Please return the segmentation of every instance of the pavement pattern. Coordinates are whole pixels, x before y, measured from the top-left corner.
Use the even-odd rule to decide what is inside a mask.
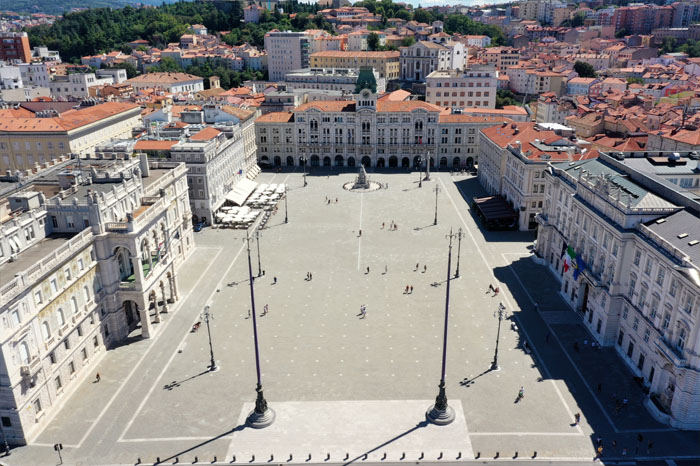
[[[560,463],[592,460],[599,436],[605,448],[604,459],[621,457],[623,445],[638,456],[683,458],[698,454],[697,434],[669,429],[653,420],[643,408],[640,388],[628,383],[624,365],[610,352],[572,353],[571,344],[587,332],[576,315],[558,295],[554,276],[530,259],[533,233],[484,231],[470,211],[469,199],[484,193],[475,178],[436,173],[418,189],[418,173],[370,173],[371,180],[387,184],[389,188],[362,194],[341,189],[355,174],[318,172],[309,176],[306,188],[299,173],[263,173],[256,182],[289,184],[288,223],[284,224],[284,202],[259,235],[261,277],[254,279],[262,381],[266,398],[279,417],[272,427],[254,432],[242,423],[254,400],[256,379],[245,232],[208,228],[196,235],[197,251],[177,273],[182,297],[153,338],[110,349],[95,369],[102,377],[101,383],[82,383],[30,446],[15,449],[5,462],[20,465],[57,464],[53,443],[64,443],[63,462],[77,465],[193,462],[244,463],[307,463],[472,461],[476,458],[529,458]],[[459,262],[460,277],[452,279],[447,360],[447,397],[459,416],[448,427],[426,426],[424,412],[434,401],[440,376],[447,276],[448,235],[462,229],[463,237],[452,239],[452,277]],[[190,330],[206,304],[214,314],[211,331],[218,372],[209,372],[210,350],[205,325],[194,334]],[[631,401],[629,411],[614,415],[606,397],[617,383]],[[507,319],[501,322],[497,372],[488,370],[494,357],[498,321],[494,314],[500,302],[507,308]],[[258,243],[252,241],[250,262],[254,275],[258,274]],[[437,185],[438,224],[433,226]],[[638,444],[636,430],[643,430],[645,441]],[[516,396],[522,386],[526,397],[517,403]],[[582,415],[581,424],[572,425],[576,412]],[[489,293],[489,285],[498,286],[501,294]],[[654,440],[654,448],[647,453],[647,440]],[[594,390],[601,382],[606,393]],[[365,304],[366,318],[358,315]]]

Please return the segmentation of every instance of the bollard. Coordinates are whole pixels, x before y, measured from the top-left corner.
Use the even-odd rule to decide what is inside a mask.
[[[442,459],[443,455],[443,452],[440,452],[439,456],[437,458],[438,460]]]
[[[476,454],[475,459],[479,459],[481,455],[480,452],[477,452],[477,456]]]
[[[495,457],[493,458],[495,459],[499,458],[500,454],[497,450]]]
[[[385,451],[383,455],[383,457],[381,459],[382,461],[386,459],[387,455]]]
[[[156,460],[156,464],[162,463],[161,462],[161,461],[160,457],[157,457]]]
[[[178,464],[179,462],[179,458],[177,455],[176,457],[173,464]]]
[[[457,456],[456,459],[460,459],[462,455],[461,451],[459,451]]]
[[[362,461],[363,461],[367,460],[368,456],[368,455],[369,454],[365,453],[362,459]]]
[[[537,451],[534,451],[532,457],[533,459],[537,457]]]
[[[311,460],[312,456],[309,452],[309,455],[306,461],[307,461],[307,462]]]
[[[402,452],[402,455],[400,459],[402,460],[405,459],[405,452]]]
[[[236,455],[233,455],[231,463],[235,463],[236,461]]]
[[[270,460],[269,460],[270,462],[274,461],[274,454],[271,454]]]
[[[290,453],[289,457],[288,462],[292,461],[293,457],[294,456]]]
[[[422,460],[424,457],[424,452],[421,452],[421,454],[419,458],[417,459]]]
[[[327,457],[326,457],[325,461],[329,461],[330,459],[330,453],[327,453]]]
[[[344,460],[348,460],[349,458],[349,453],[346,452],[346,454]]]
[[[513,459],[519,458],[518,457],[518,451],[515,451],[515,453],[513,457]]]
[[[193,464],[198,463],[198,458],[196,455],[194,458]]]
[[[251,461],[252,462],[256,461],[255,460],[255,456],[253,453]]]
[[[137,463],[137,465],[141,463],[141,459],[139,456],[137,459],[136,465]]]
[[[218,460],[217,461],[217,456],[215,455],[213,459],[212,463],[216,463]]]

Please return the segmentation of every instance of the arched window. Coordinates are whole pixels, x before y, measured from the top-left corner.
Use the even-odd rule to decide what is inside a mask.
[[[44,340],[48,340],[51,336],[51,331],[50,326],[48,322],[44,321],[42,324],[42,333]]]
[[[687,334],[685,327],[681,326],[679,332],[677,345],[678,349],[683,350],[686,342]]]
[[[57,312],[59,327],[63,327],[64,326],[66,322],[64,312],[63,310],[59,308]]]
[[[84,298],[86,302],[86,303],[90,301],[90,294],[89,290],[87,286],[84,286],[83,290],[84,292]]]
[[[79,313],[79,310],[77,300],[75,296],[71,297],[71,303],[73,315]]]
[[[30,358],[29,348],[26,342],[22,341],[19,346],[20,358],[20,359],[23,365],[27,365],[29,364]]]

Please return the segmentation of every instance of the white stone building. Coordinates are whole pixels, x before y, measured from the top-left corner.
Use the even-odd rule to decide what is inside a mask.
[[[20,445],[30,442],[84,379],[94,377],[93,368],[109,348],[124,341],[129,336],[152,337],[159,328],[170,305],[178,300],[175,270],[194,249],[184,165],[149,161],[145,157],[126,160],[86,159],[61,168],[55,175],[56,182],[43,180],[40,190],[28,183],[22,190],[3,197],[0,206],[5,215],[0,231],[0,333],[2,396],[0,407],[4,434],[9,444]]]
[[[288,91],[307,89],[337,91],[344,91],[348,93],[353,93],[355,89],[356,83],[360,74],[358,69],[350,68],[335,68],[325,69],[309,68],[311,69],[296,70],[286,74],[283,82]],[[383,93],[386,89],[386,78],[380,77],[378,71],[372,70],[377,86],[377,93]]]
[[[598,159],[571,163],[554,163],[545,172],[546,193],[544,210],[538,217],[537,253],[560,279],[562,296],[581,313],[594,338],[602,345],[614,348],[633,374],[641,378],[651,394],[645,405],[657,419],[679,429],[700,429],[700,337],[700,272],[700,203],[686,191],[657,177],[631,167],[626,162],[626,155],[613,157],[602,153]],[[669,157],[670,153],[646,153],[637,157]],[[575,267],[565,266],[563,261],[566,257]]]
[[[152,89],[154,88],[161,89],[169,93],[193,93],[204,90],[203,78],[190,74],[178,72],[154,72],[137,76],[126,81],[132,85],[134,91],[139,91],[143,89]]]
[[[434,71],[426,77],[426,101],[438,106],[449,107],[470,107],[495,108],[497,89],[497,79],[495,67],[491,65],[475,65],[464,71],[452,70],[444,70]]]
[[[424,81],[429,74],[436,70],[447,70],[452,68],[452,49],[440,44],[428,41],[420,41],[410,46],[400,48],[401,79],[409,81]]]

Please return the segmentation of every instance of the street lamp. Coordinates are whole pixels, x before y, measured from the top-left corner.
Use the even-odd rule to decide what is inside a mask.
[[[425,181],[430,181],[430,170],[429,172],[431,157],[430,158],[430,153],[428,150],[427,154],[426,167],[426,172]]]
[[[256,316],[254,293],[254,281],[250,251],[250,237],[248,234],[246,238],[247,247],[250,293],[254,339],[255,356],[257,379],[255,408],[248,416],[246,421],[248,425],[254,428],[263,428],[272,424],[275,419],[275,412],[268,406],[263,394],[261,379],[259,351]]]
[[[263,276],[262,275],[261,263],[260,254],[260,246],[259,241],[260,235],[259,230],[256,229],[255,233],[257,248],[258,271],[257,277]]]
[[[455,420],[455,410],[448,405],[445,389],[445,379],[446,359],[449,305],[451,273],[451,262],[452,240],[454,236],[451,230],[448,236],[449,241],[446,295],[443,344],[442,364],[441,377],[439,387],[439,393],[436,399],[435,404],[430,407],[426,413],[426,418],[431,422],[438,425],[446,425]]]
[[[500,370],[498,363],[498,346],[500,338],[500,331],[501,321],[505,318],[507,318],[507,314],[505,306],[501,303],[499,303],[499,307],[497,311],[494,312],[494,317],[498,317],[498,327],[496,343],[494,358],[490,369],[495,371]]]
[[[213,316],[210,312],[210,306],[206,305],[203,312],[202,312],[201,316],[205,321],[207,327],[208,335],[210,350],[210,365],[209,370],[212,372],[218,371],[219,369],[215,362],[213,347],[211,336],[210,325],[210,320],[213,320]]]
[[[306,187],[307,186],[306,173],[305,166],[306,168],[306,157],[302,156],[300,159],[301,163],[302,161],[303,169],[303,177],[304,185],[302,186]]]
[[[437,225],[437,218],[438,198],[438,194],[440,191],[440,190],[439,186],[436,185],[434,189],[435,195],[436,193],[435,212],[434,221],[434,225]]]
[[[417,165],[419,176],[419,188],[422,188],[422,176],[421,167],[422,161],[421,157],[418,157],[418,161]]]
[[[456,269],[455,278],[459,278],[460,276],[459,270],[460,266],[461,248],[461,239],[466,236],[465,235],[462,231],[461,227],[460,227],[457,234],[456,235],[458,239],[458,248],[457,265]]]
[[[284,196],[285,202],[285,224],[288,223],[288,209],[287,202],[288,192],[288,188],[286,184],[285,185],[285,198]]]

